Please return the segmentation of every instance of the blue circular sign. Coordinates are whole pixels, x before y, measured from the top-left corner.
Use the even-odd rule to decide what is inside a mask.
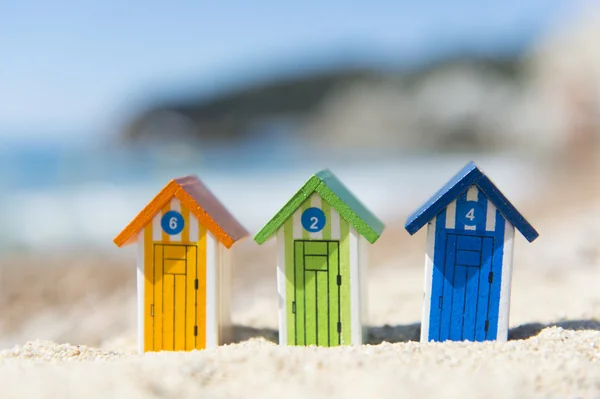
[[[458,205],[456,212],[457,212],[457,219],[463,224],[469,226],[475,226],[481,221],[484,216],[483,214],[483,210],[476,201],[467,201]]]
[[[304,211],[301,217],[301,222],[304,229],[312,233],[321,231],[324,227],[326,223],[326,218],[324,212],[320,209],[315,207],[311,207]]]
[[[183,230],[184,226],[184,220],[182,216],[179,212],[175,211],[167,211],[161,219],[161,226],[164,232],[170,235],[174,235],[179,234]]]

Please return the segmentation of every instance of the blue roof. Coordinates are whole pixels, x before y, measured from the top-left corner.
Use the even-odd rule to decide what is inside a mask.
[[[405,228],[411,235],[417,232],[422,227],[443,210],[454,200],[467,190],[471,185],[477,185],[478,187],[496,207],[507,220],[530,242],[537,238],[539,234],[508,200],[485,174],[471,161],[445,185],[437,192],[423,205],[407,218]]]

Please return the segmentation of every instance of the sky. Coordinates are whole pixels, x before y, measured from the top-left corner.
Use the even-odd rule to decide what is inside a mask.
[[[502,1],[468,0],[375,1],[305,0],[301,2],[285,2],[277,0],[182,0],[170,2],[151,0],[52,0],[20,0],[16,1],[0,1],[0,139],[56,138],[83,137],[114,131],[135,112],[158,96],[225,84],[232,80],[274,73],[284,65],[300,63],[310,56],[346,48],[378,49],[380,53],[393,52],[409,60],[430,56],[437,51],[461,47],[475,49],[492,49],[517,44],[545,30],[573,8],[573,3],[566,0],[508,0]]]

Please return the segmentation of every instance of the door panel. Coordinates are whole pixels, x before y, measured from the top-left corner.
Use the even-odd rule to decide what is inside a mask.
[[[474,267],[467,267],[466,285],[464,306],[465,308],[463,319],[463,328],[462,339],[471,341],[475,340],[476,320],[478,308],[478,293],[480,285],[480,272],[478,268]]]
[[[323,271],[319,272],[315,272],[316,278],[317,305],[316,314],[316,322],[317,340],[316,344],[322,346],[330,346],[329,337],[329,318],[331,317],[328,304],[329,300],[328,273]]]
[[[155,270],[154,277],[155,278],[153,286],[154,292],[154,314],[153,318],[154,342],[154,351],[158,351],[163,350],[163,260],[163,245],[155,245],[154,248],[154,258],[153,258]]]
[[[341,311],[340,302],[340,293],[338,285],[338,274],[340,273],[339,266],[339,244],[336,242],[328,242],[329,264],[329,280],[328,280],[330,292],[329,309],[329,314],[333,316],[329,318],[329,346],[337,346],[341,344],[341,336],[337,333],[338,321],[340,321],[341,316],[340,309]]]
[[[339,264],[339,241],[307,241],[299,240],[294,242],[294,251],[295,268],[294,279],[296,345],[310,345],[329,346],[340,345],[340,335],[337,330],[340,319],[340,295],[338,282]]]
[[[491,306],[498,306],[498,303],[491,303],[490,292],[493,277],[490,273],[492,269],[494,238],[470,235],[446,234],[444,238],[445,247],[443,271],[433,272],[429,338],[436,341],[455,340],[483,341],[490,338],[488,332],[491,324],[497,320],[489,320],[489,310]],[[441,291],[433,291],[434,287],[442,287]]]
[[[175,305],[174,314],[174,350],[178,351],[182,351],[186,349],[186,335],[193,335],[193,330],[189,331],[186,328],[186,309],[188,305],[186,299],[186,275],[175,275],[175,296],[174,301]],[[190,303],[188,307],[193,307],[194,303]]]
[[[305,330],[306,320],[305,288],[304,256],[304,247],[303,242],[295,242],[294,249],[295,247],[295,268],[294,283],[295,287],[294,289],[295,301],[296,345],[306,345],[306,332]]]
[[[316,276],[317,272],[311,271],[304,271],[305,280],[304,283],[305,307],[305,345],[317,345],[317,331],[316,327],[317,323],[317,281]]]
[[[170,244],[154,244],[154,280],[153,284],[154,300],[154,310],[152,318],[148,322],[152,323],[154,339],[153,351],[165,350],[170,351],[190,350],[198,348],[197,337],[199,321],[197,315],[198,306],[205,306],[203,298],[199,293],[198,274],[197,276],[198,248],[194,245]]]
[[[323,271],[327,272],[328,266],[328,256],[311,256],[309,255],[304,257],[304,262],[305,270],[319,271]]]
[[[171,351],[174,350],[174,323],[175,289],[175,282],[174,275],[167,273],[163,273],[163,310],[162,319],[163,329],[162,334],[163,338],[162,345],[163,350]]]
[[[455,269],[454,266],[454,258],[456,243],[456,236],[452,235],[448,235],[446,238],[446,248],[444,264],[445,265],[443,273],[440,276],[443,280],[442,310],[440,316],[440,320],[438,324],[440,326],[438,339],[442,342],[450,338],[450,324],[453,301],[453,289]]]
[[[187,326],[198,326],[202,325],[197,320],[197,311],[199,292],[196,288],[197,288],[195,280],[197,279],[197,256],[198,248],[195,246],[188,246],[186,255],[189,263],[187,269],[186,280],[185,284],[187,289],[186,302],[190,305],[185,308],[185,321]],[[192,334],[186,334],[185,341],[185,349],[189,351],[197,348],[196,343],[196,337]]]
[[[480,341],[493,338],[485,330],[486,321],[489,321],[496,329],[497,320],[490,320],[490,310],[491,306],[499,306],[499,301],[492,301],[491,289],[491,285],[489,281],[492,270],[493,262],[493,257],[487,255],[493,253],[494,239],[487,237],[483,239],[482,248],[482,263],[479,281],[479,288],[477,306],[477,312],[475,334],[475,340]]]

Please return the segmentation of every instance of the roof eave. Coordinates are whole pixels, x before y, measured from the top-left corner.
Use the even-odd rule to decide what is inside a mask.
[[[535,229],[501,192],[488,177],[484,175],[477,183],[477,185],[481,190],[496,207],[507,221],[508,220],[523,236],[528,242],[532,242],[540,235]]]

